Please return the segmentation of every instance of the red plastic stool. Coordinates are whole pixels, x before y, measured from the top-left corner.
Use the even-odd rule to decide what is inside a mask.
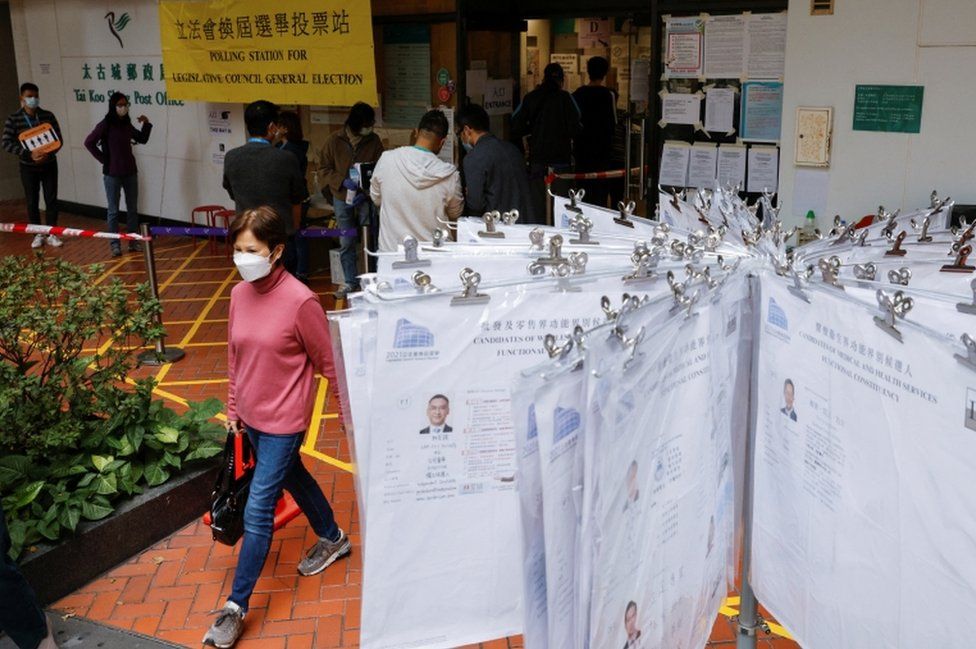
[[[196,227],[197,223],[196,219],[199,215],[201,219],[200,225],[210,227],[212,220],[213,214],[227,209],[221,205],[204,205],[202,206],[197,206],[191,210],[191,225]]]
[[[230,224],[236,215],[235,210],[222,209],[213,213],[208,216],[208,223],[209,227],[222,227],[229,230]],[[215,236],[209,236],[210,252],[212,255],[216,254],[216,246],[217,244]],[[225,236],[225,252],[227,259],[231,258],[231,247],[229,237]],[[219,220],[223,220],[223,226],[218,225]]]

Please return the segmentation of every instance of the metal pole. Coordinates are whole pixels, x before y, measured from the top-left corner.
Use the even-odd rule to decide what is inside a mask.
[[[765,625],[757,613],[757,601],[749,580],[751,561],[752,542],[755,438],[758,421],[759,338],[761,327],[761,300],[758,276],[753,275],[749,277],[750,287],[750,304],[753,311],[753,339],[751,343],[751,371],[749,409],[744,465],[742,514],[743,524],[742,555],[740,565],[740,605],[738,621],[737,649],[755,649],[757,641],[756,632]]]
[[[142,365],[156,366],[178,361],[184,357],[185,353],[182,349],[175,347],[166,348],[164,340],[165,336],[161,334],[155,342],[155,350],[142,352],[137,358]],[[148,224],[142,223],[140,229],[141,235],[147,239],[142,242],[148,280],[152,295],[158,302],[159,294],[154,257],[153,242],[150,236]],[[157,318],[157,324],[163,325],[161,313]]]
[[[638,196],[640,200],[644,200],[646,193],[646,150],[647,146],[646,141],[646,124],[647,120],[645,114],[640,121],[640,150],[639,161],[640,167],[638,175],[639,179]]]
[[[549,177],[553,172],[552,168],[547,166],[546,168],[544,181],[546,210],[546,226],[554,226],[554,208],[553,206],[554,200],[550,193],[551,186],[549,182]]]
[[[370,272],[369,267],[369,258],[368,251],[370,242],[369,239],[369,224],[361,226],[360,232],[362,247],[362,251],[363,273],[367,273]],[[350,284],[350,278],[346,278],[346,285]]]
[[[632,187],[631,182],[632,150],[632,119],[629,104],[628,110],[625,116],[625,140],[624,179],[625,188],[624,196],[625,200],[630,200],[632,195],[631,192]]]

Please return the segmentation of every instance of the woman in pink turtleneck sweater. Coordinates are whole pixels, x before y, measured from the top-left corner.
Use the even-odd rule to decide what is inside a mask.
[[[243,212],[232,222],[228,236],[235,249],[234,261],[244,280],[232,289],[228,329],[228,429],[247,433],[257,458],[244,515],[244,537],[230,597],[203,641],[214,647],[231,647],[241,635],[249,600],[268,553],[273,532],[274,511],[283,489],[287,489],[302,509],[319,538],[297,567],[302,576],[315,575],[351,551],[348,538],[335,522],[333,512],[322,491],[303,464],[299,452],[312,412],[316,370],[332,382],[335,376],[328,325],[317,295],[283,268],[281,261],[286,239],[284,220],[270,208],[263,207]]]

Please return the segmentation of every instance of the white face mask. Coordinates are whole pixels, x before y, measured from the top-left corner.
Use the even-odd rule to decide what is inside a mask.
[[[359,136],[364,137],[368,136],[373,133],[373,128],[371,127],[365,127],[360,130]]]
[[[261,279],[269,275],[272,269],[272,264],[270,256],[266,257],[260,254],[244,252],[235,252],[233,258],[234,263],[243,279],[249,282],[253,282]]]
[[[34,96],[24,97],[24,103],[25,107],[33,109],[38,107],[39,102],[38,97]]]
[[[128,115],[129,111],[129,106],[116,106],[116,112],[119,117],[124,117]]]

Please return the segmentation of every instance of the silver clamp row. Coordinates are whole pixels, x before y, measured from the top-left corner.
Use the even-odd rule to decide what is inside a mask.
[[[898,318],[904,319],[907,314],[914,306],[913,298],[905,295],[902,291],[898,291],[891,295],[878,288],[876,295],[878,303],[883,312],[883,316],[874,316],[874,322],[880,328],[900,342],[903,340],[902,334],[895,326]]]

